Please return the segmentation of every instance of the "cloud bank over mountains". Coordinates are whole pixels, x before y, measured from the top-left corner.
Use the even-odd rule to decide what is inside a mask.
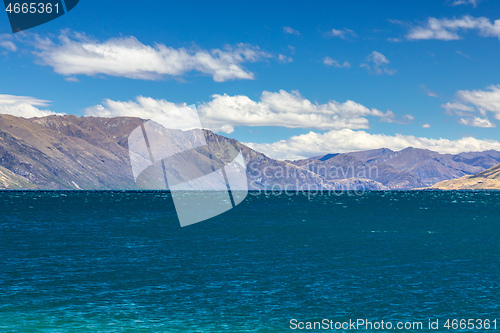
[[[500,150],[500,142],[493,140],[482,140],[467,136],[459,140],[437,139],[398,134],[394,135],[372,134],[362,130],[369,128],[370,119],[387,122],[401,122],[414,120],[412,115],[397,117],[392,111],[382,112],[376,109],[371,109],[352,101],[341,102],[333,101],[323,104],[314,103],[304,98],[297,91],[287,92],[282,90],[278,92],[263,91],[259,101],[255,101],[246,96],[213,95],[210,101],[197,106],[203,125],[214,131],[231,133],[235,126],[277,126],[293,128],[305,128],[328,131],[324,133],[311,131],[309,133],[270,143],[245,143],[254,149],[276,159],[298,159],[330,153],[358,151],[385,147],[396,150],[412,147],[432,150],[442,153],[456,153],[473,151]],[[173,122],[187,104],[178,105],[166,101],[139,96],[135,101],[126,102],[106,100],[101,104],[86,109],[86,114],[96,116],[118,116],[157,117],[167,111]]]
[[[197,107],[203,125],[211,130],[232,133],[235,126],[275,126],[291,128],[303,128],[324,130],[349,128],[350,129],[365,129],[369,128],[370,117],[388,123],[403,122],[413,118],[410,114],[399,118],[390,110],[383,112],[373,108],[369,108],[353,101],[339,102],[332,100],[324,104],[314,103],[304,97],[297,91],[288,92],[281,89],[279,92],[264,91],[259,100],[255,101],[244,95],[213,95],[209,102],[200,103]],[[86,115],[101,116],[131,116],[153,118],[167,114],[175,115],[186,107],[186,103],[178,105],[167,101],[140,96],[134,101],[114,101],[107,99],[101,104],[85,109]]]
[[[315,130],[303,135],[293,136],[287,139],[269,143],[245,143],[251,147],[273,158],[280,159],[298,159],[325,154],[375,149],[384,147],[396,150],[412,147],[432,150],[442,153],[454,153],[473,151],[500,150],[500,142],[493,140],[482,140],[471,137],[465,137],[459,140],[437,139],[398,134],[394,135],[372,134],[362,130],[370,127],[370,120],[393,123],[414,120],[412,115],[397,116],[391,111],[383,112],[373,108],[369,108],[353,101],[339,102],[333,100],[323,104],[314,103],[300,95],[298,91],[289,92],[281,90],[277,92],[264,91],[259,100],[255,101],[244,95],[213,95],[210,101],[201,103],[197,107],[203,126],[217,132],[232,133],[235,126],[278,126],[292,128],[307,128]],[[175,124],[192,110],[187,104],[177,104],[161,99],[139,96],[133,101],[115,101],[107,98],[100,104],[85,108],[86,116],[111,117],[127,116],[145,119],[158,119],[165,124]],[[0,95],[0,113],[29,118],[57,114],[44,108],[49,106],[50,101],[24,96]],[[473,112],[477,107],[489,110],[500,110],[497,106],[497,96],[499,87],[492,87],[487,91],[462,91],[456,94],[460,102],[449,103],[450,110],[458,110],[462,108],[464,112]]]
[[[348,129],[334,130],[324,133],[311,132],[303,135],[294,136],[287,139],[278,141],[273,143],[244,143],[252,148],[276,159],[300,159],[332,153],[341,153],[383,148],[388,148],[394,150],[400,150],[410,147],[433,150],[442,153],[456,154],[462,152],[494,150],[500,150],[500,142],[492,140],[481,140],[471,137],[467,137],[457,140],[441,139],[435,139],[397,134],[398,135],[371,134],[364,131],[355,131]]]

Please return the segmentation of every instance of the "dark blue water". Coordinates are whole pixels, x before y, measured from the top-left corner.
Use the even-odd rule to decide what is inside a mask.
[[[328,319],[340,322],[361,318],[376,321],[421,321],[454,319],[500,319],[500,192],[371,192],[361,196],[343,195],[250,196],[236,208],[213,219],[181,229],[169,193],[97,192],[0,192],[0,332],[290,332],[290,319],[306,322]]]

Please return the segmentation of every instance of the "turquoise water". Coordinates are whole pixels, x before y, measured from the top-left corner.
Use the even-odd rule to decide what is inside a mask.
[[[369,192],[362,195],[249,195],[244,202],[231,211],[207,221],[180,229],[170,195],[164,192],[0,192],[0,332],[291,332],[289,320],[318,321],[326,318],[340,322],[361,318],[374,321],[421,321],[454,319],[500,319],[500,192]]]

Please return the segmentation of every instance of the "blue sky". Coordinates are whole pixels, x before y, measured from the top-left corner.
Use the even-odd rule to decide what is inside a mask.
[[[500,20],[500,0],[334,1],[280,1],[266,2],[202,1],[168,2],[164,1],[108,2],[81,0],[77,7],[62,17],[23,33],[12,35],[6,14],[0,16],[0,112],[28,117],[53,113],[108,116],[131,115],[146,117],[192,104],[197,105],[204,124],[221,134],[236,138],[276,158],[297,158],[327,153],[387,147],[399,150],[409,145],[446,152],[500,149],[498,126],[500,122]]]

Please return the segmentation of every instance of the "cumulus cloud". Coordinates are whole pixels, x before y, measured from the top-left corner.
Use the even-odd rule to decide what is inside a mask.
[[[481,36],[490,37],[496,37],[500,39],[500,20],[496,20],[492,23],[487,17],[481,17],[477,18],[468,16],[464,16],[461,18],[446,19],[429,18],[426,24],[414,27],[410,30],[406,36],[407,40],[427,40],[434,39],[448,41],[461,39],[459,32],[470,30],[477,30]]]
[[[14,42],[13,37],[11,34],[0,34],[0,48],[2,48],[8,51],[14,52],[17,51],[17,46]]]
[[[494,113],[496,119],[500,119],[500,85],[494,85],[487,88],[487,90],[473,90],[469,91],[465,90],[459,91],[457,93],[457,97],[462,101],[469,104],[473,105],[477,108],[488,111]]]
[[[385,74],[389,75],[393,75],[397,73],[396,69],[391,69],[388,65],[390,62],[384,55],[377,51],[373,51],[366,59],[366,63],[362,63],[359,67],[366,68],[370,73],[374,73],[378,75]]]
[[[114,101],[110,99],[105,99],[100,105],[96,105],[85,109],[85,115],[90,116],[105,117],[109,118],[121,116],[136,117],[144,119],[152,119],[168,128],[185,129],[200,128],[199,118],[193,118],[193,113],[191,107],[186,104],[178,104],[162,100],[158,100],[148,97],[138,96],[135,101]]]
[[[340,38],[345,40],[351,37],[356,37],[356,33],[352,30],[350,29],[344,28],[342,29],[333,29],[326,33],[327,36],[331,37],[335,37]]]
[[[331,66],[339,68],[345,68],[349,69],[351,66],[349,62],[345,61],[342,64],[335,60],[329,57],[325,57],[323,60],[323,63],[328,66]]]
[[[283,26],[283,32],[287,34],[296,35],[300,35],[300,32],[296,30],[289,26],[285,26],[284,28]]]
[[[264,91],[259,101],[255,101],[244,95],[212,95],[210,102],[198,104],[198,110],[203,126],[215,131],[229,133],[233,132],[235,126],[278,126],[292,128],[305,128],[325,130],[350,128],[351,129],[364,129],[369,128],[369,117],[373,117],[383,122],[398,122],[396,115],[391,111],[383,112],[373,108],[369,108],[350,100],[342,103],[333,100],[323,104],[314,103],[302,97],[298,91],[287,92],[281,89],[279,92]],[[85,114],[89,115],[106,117],[125,116],[134,116],[149,119],[161,117],[165,117],[167,124],[170,119],[176,119],[185,109],[187,104],[177,104],[162,100],[158,100],[140,96],[134,101],[114,101],[107,99],[101,104],[86,109]],[[401,122],[405,122],[410,116],[405,116]]]
[[[245,96],[214,95],[212,101],[200,107],[201,114],[208,120],[212,128],[216,128],[222,124],[229,124],[233,127],[238,126],[280,126],[292,128],[315,128],[319,129],[348,128],[369,128],[369,122],[367,116],[373,116],[381,118],[392,116],[375,109],[370,109],[360,104],[350,101],[343,102],[331,101],[325,104],[313,103],[300,95],[298,91],[287,92],[282,90],[276,93],[264,91],[259,101],[254,101]]]
[[[49,105],[50,101],[38,99],[32,97],[24,96],[16,96],[12,95],[0,94],[0,114],[7,114],[19,117],[27,118],[48,116],[49,115],[55,115],[56,113],[52,111],[44,109],[40,109],[39,107],[45,107]]]
[[[93,76],[98,74],[146,80],[156,80],[169,76],[178,77],[194,71],[209,75],[217,82],[241,79],[254,79],[256,75],[242,66],[243,63],[252,63],[271,57],[268,53],[261,50],[256,46],[241,43],[235,46],[226,46],[222,49],[205,50],[198,48],[174,48],[158,43],[151,45],[145,45],[134,37],[113,38],[102,42],[78,33],[70,33],[65,31],[55,40],[48,38],[43,39],[38,37],[36,43],[37,50],[36,54],[41,64],[53,67],[55,72],[66,76],[81,75]]]
[[[299,159],[322,155],[330,153],[341,153],[374,149],[383,148],[389,148],[395,150],[399,150],[411,147],[433,150],[442,153],[456,154],[461,152],[478,151],[483,151],[491,149],[500,150],[500,142],[492,140],[481,140],[471,137],[466,137],[458,140],[436,139],[397,134],[393,136],[380,134],[371,134],[364,131],[354,131],[350,129],[345,129],[341,130],[334,130],[324,133],[320,133],[312,132],[272,143],[244,143],[253,148],[273,158],[282,159]]]
[[[456,93],[456,101],[447,103],[442,105],[448,115],[456,116],[460,117],[459,122],[462,125],[487,128],[496,127],[495,123],[491,122],[489,118],[490,114],[497,120],[500,120],[500,85],[493,85],[484,90],[461,90]]]

